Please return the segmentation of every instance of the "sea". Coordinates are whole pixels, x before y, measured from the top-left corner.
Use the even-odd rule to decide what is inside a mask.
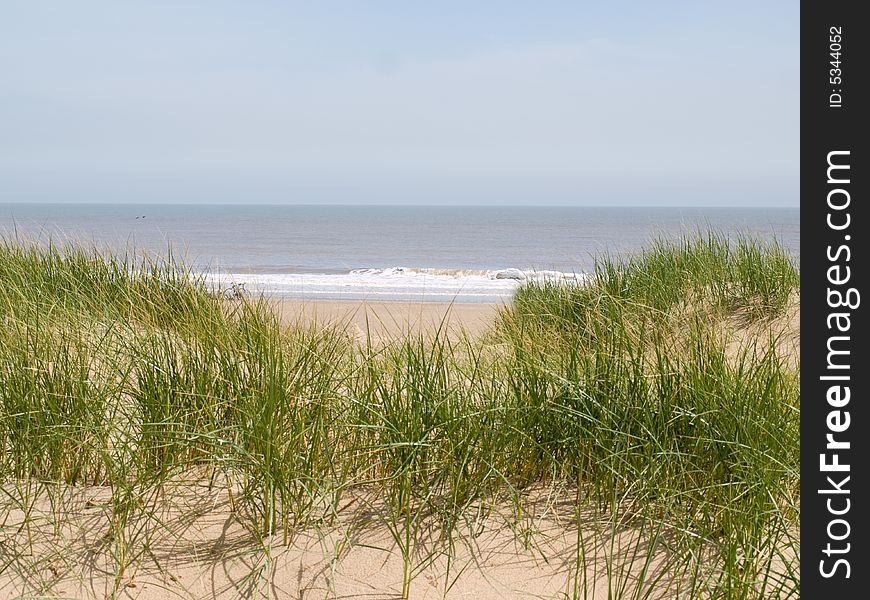
[[[658,238],[676,238],[712,229],[726,236],[750,235],[767,242],[777,241],[799,263],[799,208],[724,208],[485,206],[235,205],[95,204],[12,204],[0,204],[0,236],[14,243],[86,244],[111,253],[165,258],[169,253],[203,275],[208,284],[223,292],[238,291],[275,297],[320,300],[368,300],[452,302],[508,302],[517,287],[529,279],[554,278],[578,282],[593,269],[596,255],[628,257]]]

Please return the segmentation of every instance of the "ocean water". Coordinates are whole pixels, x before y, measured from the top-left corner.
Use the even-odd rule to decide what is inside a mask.
[[[120,254],[129,251],[164,257],[169,249],[200,271],[216,286],[243,284],[245,291],[292,298],[480,302],[507,301],[524,276],[581,279],[593,266],[594,257],[603,253],[624,256],[638,251],[656,237],[676,237],[711,228],[727,235],[749,234],[765,240],[777,240],[799,261],[799,209],[762,208],[665,208],[523,207],[196,205],[66,204],[0,204],[0,234],[9,239],[93,244]]]

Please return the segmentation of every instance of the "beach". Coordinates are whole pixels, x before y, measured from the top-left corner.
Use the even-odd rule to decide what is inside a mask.
[[[409,334],[420,334],[430,337],[440,332],[447,334],[450,339],[459,339],[465,334],[475,338],[492,328],[499,309],[505,306],[500,303],[462,303],[379,301],[347,301],[276,299],[272,303],[284,326],[337,326],[353,335],[362,342],[369,338],[377,342],[399,339]]]

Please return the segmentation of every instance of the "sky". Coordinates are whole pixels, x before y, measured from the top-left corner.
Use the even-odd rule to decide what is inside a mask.
[[[424,1],[115,0],[1,0],[0,5],[0,202],[97,202],[365,204],[799,206],[799,2],[607,1]]]

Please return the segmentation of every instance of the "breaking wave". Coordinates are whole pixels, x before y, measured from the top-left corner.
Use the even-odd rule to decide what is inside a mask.
[[[215,289],[234,293],[239,290],[249,293],[285,298],[341,300],[369,300],[502,303],[510,301],[516,288],[526,282],[537,281],[557,281],[573,284],[584,282],[587,275],[560,272],[513,269],[480,270],[391,267],[381,268],[355,269],[346,273],[210,273],[205,275],[206,282]]]
[[[493,280],[500,279],[507,279],[523,281],[548,279],[559,280],[574,280],[585,279],[585,274],[570,273],[548,270],[524,270],[513,268],[490,270],[427,268],[390,267],[382,269],[375,268],[357,269],[350,271],[349,275],[362,275],[392,277],[411,276],[441,276],[457,278],[482,277]]]

